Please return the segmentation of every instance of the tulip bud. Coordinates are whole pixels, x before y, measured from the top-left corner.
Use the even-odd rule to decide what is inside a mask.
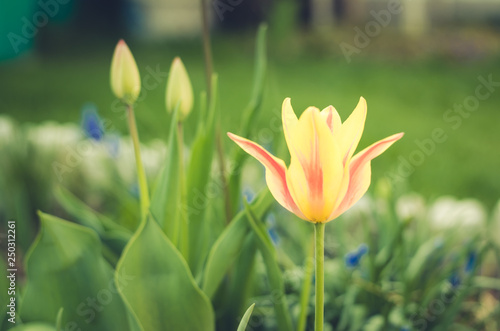
[[[166,91],[166,107],[168,112],[173,112],[179,106],[179,119],[181,121],[187,117],[193,108],[193,92],[190,80],[187,72],[180,58],[176,57],[173,61],[170,69]]]
[[[141,85],[139,72],[133,56],[130,50],[124,41],[120,39],[115,49],[111,65],[111,87],[116,97],[128,104],[133,104],[137,99],[140,93]]]

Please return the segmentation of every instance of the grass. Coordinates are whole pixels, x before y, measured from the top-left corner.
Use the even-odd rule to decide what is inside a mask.
[[[291,97],[296,114],[311,105],[321,108],[333,103],[344,120],[351,113],[361,95],[368,101],[368,117],[361,147],[394,133],[404,131],[405,137],[380,158],[372,163],[375,178],[401,166],[401,160],[413,160],[421,149],[417,142],[428,141],[437,127],[446,133],[446,142],[435,144],[434,151],[425,156],[406,178],[411,188],[430,197],[446,194],[462,197],[476,197],[491,207],[500,197],[500,159],[498,152],[500,112],[500,88],[493,93],[455,129],[443,117],[445,112],[474,93],[479,83],[478,76],[486,77],[492,73],[494,81],[500,81],[498,57],[478,61],[458,61],[441,58],[414,59],[360,56],[348,64],[335,46],[318,52],[314,47],[286,47],[281,43],[272,42],[269,51],[269,66],[264,105],[257,126],[261,129],[256,139],[266,143],[270,133],[282,140],[280,130],[264,130],[264,128],[276,128],[280,118],[280,107],[284,97]],[[103,117],[109,120],[115,130],[126,134],[126,123],[117,109],[109,85],[109,65],[115,41],[102,41],[79,44],[27,56],[13,61],[0,63],[0,90],[1,112],[11,116],[20,122],[40,122],[50,120],[65,122],[79,122],[81,105],[87,102],[96,103]],[[241,113],[248,100],[252,84],[253,62],[253,46],[251,38],[215,38],[214,45],[215,70],[219,73],[222,130],[237,132]],[[205,81],[201,47],[197,40],[185,42],[172,42],[160,45],[130,44],[143,78],[151,67],[166,73],[174,56],[181,56],[191,76],[195,91],[202,91]],[[143,140],[167,136],[168,116],[164,109],[164,93],[166,81],[164,75],[157,86],[146,91],[144,99],[137,104],[136,113],[140,135]],[[226,148],[233,147],[226,138]]]

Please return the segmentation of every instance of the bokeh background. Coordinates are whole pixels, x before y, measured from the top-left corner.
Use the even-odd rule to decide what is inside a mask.
[[[209,0],[208,5],[214,64],[220,83],[221,131],[238,131],[241,114],[250,97],[254,60],[254,39],[257,25],[264,20],[269,23],[268,68],[263,109],[255,125],[263,128],[255,139],[272,150],[282,138],[278,128],[281,102],[289,96],[298,115],[310,104],[320,108],[333,104],[345,120],[362,95],[368,101],[368,119],[361,146],[403,130],[407,136],[373,163],[374,176],[387,178],[423,195],[430,200],[443,195],[477,199],[489,209],[498,201],[500,190],[500,159],[498,147],[500,140],[500,0],[385,1],[379,0]],[[159,141],[167,137],[169,120],[163,104],[168,67],[174,56],[182,56],[197,94],[206,87],[202,41],[201,5],[198,0],[85,0],[0,1],[0,101],[2,146],[12,146],[2,156],[2,197],[0,218],[34,218],[37,208],[58,214],[59,209],[52,196],[54,185],[63,184],[95,207],[110,204],[102,196],[101,186],[113,176],[87,156],[60,179],[53,160],[66,160],[71,153],[64,146],[80,139],[73,129],[81,124],[83,109],[90,108],[108,122],[107,133],[118,140],[127,133],[125,119],[109,88],[109,68],[113,49],[119,39],[124,37],[134,54],[143,78],[143,94],[136,106],[137,121],[142,141],[161,153]],[[151,172],[157,172],[159,156],[151,156]],[[188,142],[192,139],[194,124],[188,121],[186,133]],[[222,140],[226,148],[233,147],[227,138]]]
[[[25,305],[22,322],[55,321],[52,311],[41,318],[30,316],[29,310],[65,308],[64,319],[76,318],[66,300],[79,300],[92,283],[95,259],[115,267],[127,255],[121,251],[138,226],[140,215],[135,159],[122,104],[112,95],[109,79],[111,59],[117,41],[124,38],[136,58],[142,81],[141,95],[135,105],[142,157],[151,192],[155,192],[161,167],[176,162],[166,156],[171,116],[165,109],[165,91],[169,68],[175,56],[181,57],[190,75],[195,93],[195,106],[184,127],[186,163],[195,182],[207,180],[199,197],[191,193],[193,205],[202,200],[201,216],[190,216],[190,231],[204,240],[191,240],[199,263],[187,259],[195,280],[202,286],[212,269],[221,274],[218,294],[211,297],[218,330],[235,330],[239,317],[251,303],[257,303],[253,315],[259,323],[254,330],[276,330],[279,319],[272,306],[276,293],[284,293],[293,321],[302,320],[302,329],[313,328],[313,301],[306,288],[313,283],[311,256],[311,224],[297,220],[277,204],[258,222],[268,234],[268,247],[257,252],[252,231],[235,237],[228,224],[245,227],[245,217],[233,218],[244,197],[253,198],[265,187],[263,167],[250,157],[244,165],[239,187],[239,171],[232,172],[230,161],[238,170],[243,161],[236,145],[225,136],[226,130],[247,136],[289,163],[281,127],[281,102],[289,96],[298,115],[308,106],[323,108],[332,104],[345,120],[362,96],[368,101],[368,118],[359,149],[401,130],[406,135],[372,164],[373,180],[370,190],[352,209],[326,227],[326,321],[337,330],[499,330],[500,266],[500,152],[500,0],[204,0],[208,16],[208,30],[202,27],[202,0],[0,0],[0,249],[6,253],[6,220],[16,220],[16,257],[19,300]],[[40,227],[40,219],[49,214],[89,227],[99,233],[103,249],[87,258],[82,273],[69,264],[60,274],[57,261],[61,247],[82,245],[62,235],[40,244],[32,244]],[[203,120],[200,93],[207,89],[203,32],[210,31],[213,69],[218,73],[218,97],[215,144]],[[57,300],[50,306],[40,294],[29,299],[29,282],[35,282]],[[166,269],[171,261],[169,255],[152,247],[140,262],[164,260]],[[214,153],[203,153],[191,147],[198,131],[202,144],[214,145]],[[141,302],[155,302],[156,291],[167,298],[170,291],[158,291],[155,283],[153,294],[140,290]],[[256,30],[260,29],[259,50],[267,39],[267,56],[256,56]],[[255,73],[266,71],[262,103],[259,108],[260,80]],[[222,268],[205,259],[210,250],[223,261]],[[44,252],[44,245],[49,248],[42,258],[26,258],[27,250]],[[76,278],[56,278],[71,269]],[[118,318],[106,310],[102,316],[114,322]],[[454,300],[443,303],[442,294],[452,293]],[[250,110],[251,123],[243,123],[246,109]],[[9,324],[0,313],[0,331]],[[262,212],[273,202],[266,196],[263,203]],[[229,238],[223,246],[215,245],[217,238]],[[275,263],[273,277],[267,269],[269,261]],[[1,294],[0,305],[5,311],[7,297]],[[0,288],[8,283],[1,271]],[[236,192],[227,193],[226,180]],[[5,259],[0,259],[0,270],[4,270]],[[117,228],[127,236],[117,237]],[[86,322],[87,329],[98,329]],[[227,252],[237,260],[225,258]],[[43,228],[50,229],[51,220]]]

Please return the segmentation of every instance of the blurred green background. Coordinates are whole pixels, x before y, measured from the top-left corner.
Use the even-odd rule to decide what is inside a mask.
[[[405,137],[372,163],[373,181],[370,194],[330,227],[327,251],[327,293],[337,293],[340,300],[327,299],[328,320],[346,329],[385,330],[388,322],[397,330],[407,330],[418,309],[427,306],[445,284],[455,289],[462,282],[475,291],[463,296],[435,321],[437,331],[454,322],[487,331],[498,329],[498,232],[500,185],[498,143],[500,139],[500,0],[240,0],[207,0],[214,70],[218,73],[220,125],[222,160],[229,163],[237,147],[224,134],[227,130],[241,135],[243,113],[251,97],[255,60],[255,39],[258,23],[267,21],[267,66],[263,101],[249,137],[288,162],[281,130],[281,103],[288,96],[298,116],[308,106],[324,107],[333,104],[345,121],[362,95],[368,101],[368,117],[360,148],[403,130]],[[25,283],[25,255],[39,228],[38,210],[88,225],[99,216],[133,233],[140,219],[134,158],[122,107],[110,91],[109,76],[111,57],[118,39],[124,38],[135,56],[142,78],[142,94],[135,107],[144,166],[152,192],[165,159],[171,116],[165,110],[164,99],[169,66],[175,56],[181,56],[191,78],[196,96],[195,107],[185,126],[185,156],[189,159],[200,117],[200,94],[206,87],[200,0],[23,0],[0,3],[0,228],[10,220],[16,220],[19,283]],[[301,267],[307,259],[311,225],[303,222],[288,223],[290,214],[278,206],[262,221],[279,254],[276,262],[283,268],[288,300],[296,317],[299,288],[308,281]],[[262,263],[258,261],[255,273],[255,292],[239,290],[254,281],[243,272],[238,277],[225,277],[223,290],[231,294],[228,300],[213,299],[218,325],[233,324],[249,296],[256,296],[267,329],[274,329],[274,316],[266,306],[268,290]],[[214,153],[214,158],[192,163],[213,175],[207,183],[203,216],[190,219],[202,222],[210,244],[227,229],[223,178],[231,178],[233,173],[224,171]],[[233,207],[265,187],[263,167],[251,159],[242,171],[241,192],[231,195]],[[241,254],[233,270],[248,270],[257,248],[248,240],[250,255]],[[89,135],[88,129],[104,125],[106,134]],[[234,256],[238,256],[243,241],[234,239]],[[124,245],[107,258],[114,265]],[[5,248],[4,231],[0,229],[0,248]],[[383,314],[384,326],[373,327]],[[391,300],[404,294],[404,304]],[[387,297],[379,298],[379,287]]]
[[[475,94],[481,76],[500,83],[500,13],[498,1],[424,1],[418,5],[403,1],[402,10],[395,15],[390,12],[389,2],[381,1],[260,1],[210,1],[214,66],[219,75],[223,131],[237,132],[241,112],[248,100],[252,76],[255,27],[259,21],[268,21],[270,27],[269,62],[263,111],[256,126],[264,128],[258,140],[270,148],[271,138],[265,128],[276,127],[274,118],[279,118],[281,102],[289,96],[298,115],[310,104],[320,108],[333,104],[345,120],[362,95],[367,99],[369,113],[361,148],[394,132],[404,131],[407,135],[373,165],[375,176],[387,175],[394,180],[408,183],[410,188],[431,198],[443,195],[478,198],[490,207],[497,201],[500,191],[500,159],[498,155],[500,87],[496,86],[487,98],[479,101],[476,110],[453,114],[449,111]],[[143,78],[151,71],[161,72],[153,89],[143,88],[144,97],[137,105],[137,120],[142,141],[167,137],[168,120],[164,107],[165,76],[173,56],[181,56],[188,69],[196,92],[205,89],[205,81],[199,5],[198,1],[77,1],[54,1],[44,8],[32,1],[20,1],[15,4],[1,3],[2,29],[0,76],[0,111],[21,123],[50,121],[79,123],[81,106],[88,102],[96,104],[102,117],[110,121],[118,133],[126,134],[126,127],[109,87],[109,65],[114,46],[119,38],[125,38],[134,54]],[[55,15],[38,28],[34,37],[12,42],[13,33],[22,38],[27,20],[36,23],[36,14],[41,12]],[[445,132],[446,141],[428,144],[436,127]],[[343,52],[346,44],[357,49],[347,59]],[[272,136],[282,140],[282,133],[275,131]],[[227,148],[232,145],[224,138]]]

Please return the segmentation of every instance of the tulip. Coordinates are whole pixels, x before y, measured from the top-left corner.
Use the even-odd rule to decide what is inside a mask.
[[[282,114],[284,134],[291,157],[290,165],[287,169],[284,161],[272,155],[259,145],[254,142],[230,133],[227,135],[244,150],[263,164],[266,169],[266,181],[270,191],[276,200],[284,207],[299,217],[315,224],[316,294],[315,330],[319,331],[323,330],[324,310],[324,245],[325,223],[336,218],[352,206],[366,193],[371,181],[371,160],[378,156],[403,136],[403,133],[392,135],[375,143],[354,155],[362,134],[366,117],[366,100],[362,98],[348,119],[342,123],[339,115],[333,106],[329,106],[321,111],[314,107],[307,108],[298,120],[293,110],[290,99],[288,98],[283,101]]]
[[[140,93],[141,85],[139,72],[133,56],[130,50],[124,41],[120,40],[115,49],[111,65],[111,85],[113,92],[117,98],[121,99],[126,105],[126,115],[131,138],[133,143],[137,170],[138,182],[140,193],[141,214],[144,219],[147,216],[150,204],[147,180],[141,157],[140,148],[140,141],[134,114],[133,105]]]
[[[373,144],[355,155],[354,154],[362,134],[366,115],[366,100],[361,98],[356,108],[347,120],[343,123],[334,107],[330,106],[321,111],[314,107],[308,107],[298,120],[288,97],[283,103],[282,112],[283,126],[286,140],[291,156],[291,163],[287,170],[284,161],[273,156],[256,143],[228,132],[229,137],[243,149],[263,164],[266,169],[266,182],[274,198],[284,207],[302,219],[315,223],[323,223],[333,220],[347,210],[362,197],[369,187],[371,179],[371,160],[382,153],[396,141],[402,137],[403,133],[392,135]]]
[[[187,117],[193,108],[193,92],[191,82],[185,67],[182,61],[178,56],[173,61],[171,66],[167,83],[166,94],[166,107],[168,112],[173,112],[178,106],[179,110],[179,120],[181,121]]]
[[[137,99],[140,93],[141,88],[140,75],[136,63],[132,54],[126,43],[122,39],[117,44],[112,58],[110,79],[112,90],[116,97],[122,100],[127,104],[133,104]]]

